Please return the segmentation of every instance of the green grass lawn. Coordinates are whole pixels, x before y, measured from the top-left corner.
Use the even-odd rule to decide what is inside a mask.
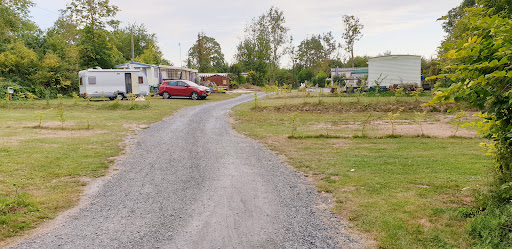
[[[401,106],[416,105],[426,102],[429,98],[423,98],[417,101],[413,98],[402,98],[397,102],[391,97],[367,97],[358,99],[351,97],[322,97],[318,106],[318,97],[301,98],[297,97],[288,98],[284,95],[270,97],[258,101],[258,108],[254,108],[254,103],[248,103],[235,108],[235,129],[266,144],[269,148],[285,156],[291,165],[308,176],[316,185],[320,191],[332,194],[336,201],[333,211],[349,219],[356,229],[370,236],[377,243],[375,247],[390,248],[469,248],[472,242],[466,231],[467,219],[461,213],[460,208],[470,208],[474,201],[474,194],[482,190],[490,179],[488,167],[491,161],[479,145],[483,140],[475,135],[463,138],[447,136],[454,131],[448,130],[446,136],[425,138],[411,135],[388,138],[381,135],[387,133],[387,113],[363,111],[375,107],[375,103],[388,103],[397,109]],[[452,116],[430,111],[423,123],[429,123],[434,127],[449,127]],[[374,121],[383,125],[369,125],[368,137],[360,138],[353,137],[361,134],[361,127],[370,112]],[[403,112],[399,118],[402,123],[414,118],[414,112]],[[411,134],[419,135],[421,130],[414,128]],[[317,135],[339,136],[334,138],[321,138]],[[289,138],[293,129],[296,138]],[[470,129],[466,134],[475,134]],[[294,109],[301,109],[296,115]],[[380,134],[375,131],[381,129]]]
[[[58,98],[48,102],[44,100],[0,102],[0,136],[2,140],[0,144],[0,241],[34,227],[48,219],[54,218],[57,214],[76,205],[83,188],[90,180],[104,175],[116,156],[121,153],[123,140],[136,129],[159,121],[184,107],[232,98],[239,95],[213,94],[205,100],[195,101],[188,99],[163,99],[159,97],[148,97],[149,102],[111,101],[101,101],[95,100],[88,102],[82,99],[64,99],[60,105]],[[46,111],[41,127],[36,113]],[[58,112],[59,106],[62,106],[64,124]]]

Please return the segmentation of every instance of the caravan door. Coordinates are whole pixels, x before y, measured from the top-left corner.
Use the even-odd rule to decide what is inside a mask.
[[[132,93],[132,74],[130,73],[125,73],[125,82],[126,94],[128,94]]]

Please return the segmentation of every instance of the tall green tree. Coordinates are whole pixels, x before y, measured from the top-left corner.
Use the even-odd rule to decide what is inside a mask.
[[[171,65],[171,63],[165,59],[164,60],[163,55],[159,48],[152,44],[149,44],[147,48],[145,49],[144,49],[143,53],[135,58],[135,61],[144,63],[148,64],[159,65]]]
[[[128,61],[132,59],[131,44],[131,36],[133,32],[134,50],[135,57],[141,56],[147,49],[147,52],[153,51],[157,54],[161,54],[160,50],[157,44],[156,34],[148,32],[144,24],[130,24],[123,28],[116,27],[112,32],[113,41],[116,47],[123,55],[124,60]],[[156,61],[163,59],[159,57]]]
[[[336,51],[337,45],[331,32],[320,35],[313,35],[304,39],[299,45],[297,49],[297,61],[304,66],[312,69],[315,74],[321,71],[325,71],[329,69],[330,61],[333,57],[334,52]]]
[[[198,68],[199,72],[205,73],[208,72],[227,72],[227,66],[220,45],[214,38],[206,36],[205,32],[201,32],[197,34],[197,39],[193,46],[189,49],[188,54],[188,63],[193,67]]]
[[[286,35],[289,29],[284,26],[285,21],[283,12],[273,6],[266,12],[258,17],[253,19],[251,23],[246,26],[244,39],[238,44],[235,58],[242,66],[247,71],[253,70],[257,75],[252,79],[255,84],[262,85],[268,82],[270,70],[272,72],[271,81],[274,81],[276,72],[279,67],[279,61],[286,52],[285,45],[287,40]]]
[[[111,5],[109,0],[75,0],[67,5],[67,13],[70,13],[69,17],[73,19],[82,28],[87,26],[93,29],[103,29],[107,24],[110,20],[107,19],[115,16],[119,10],[117,6]]]
[[[343,38],[345,42],[345,49],[351,56],[352,67],[354,67],[354,44],[362,38],[362,30],[364,27],[364,25],[360,23],[360,22],[359,18],[352,15],[351,16],[347,15],[343,16],[344,29]]]
[[[270,36],[271,52],[272,54],[270,59],[272,67],[272,78],[271,83],[274,83],[276,78],[276,71],[279,66],[279,62],[281,58],[285,53],[285,51],[281,49],[287,40],[287,34],[290,28],[285,27],[285,23],[284,12],[275,7],[271,7],[266,14],[265,18],[268,24],[269,32],[272,35]]]
[[[110,68],[124,61],[121,53],[117,49],[110,38],[110,34],[105,28],[108,23],[115,23],[107,19],[115,17],[119,7],[110,4],[109,0],[77,0],[70,3],[67,7],[67,13],[81,29],[80,34],[79,48],[80,62],[81,68],[95,67]]]
[[[30,0],[2,0],[2,2],[0,5],[0,52],[7,50],[7,45],[14,41],[14,40],[22,38],[25,33],[29,32],[33,32],[37,27],[29,18],[29,8],[35,4]]]

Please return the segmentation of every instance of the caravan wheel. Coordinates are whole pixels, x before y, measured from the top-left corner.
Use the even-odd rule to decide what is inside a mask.
[[[124,95],[120,93],[117,95],[117,99],[122,100],[124,99]]]

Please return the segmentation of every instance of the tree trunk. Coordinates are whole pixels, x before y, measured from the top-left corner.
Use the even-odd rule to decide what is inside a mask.
[[[354,68],[354,58],[353,47],[351,50],[351,58],[352,68]]]

